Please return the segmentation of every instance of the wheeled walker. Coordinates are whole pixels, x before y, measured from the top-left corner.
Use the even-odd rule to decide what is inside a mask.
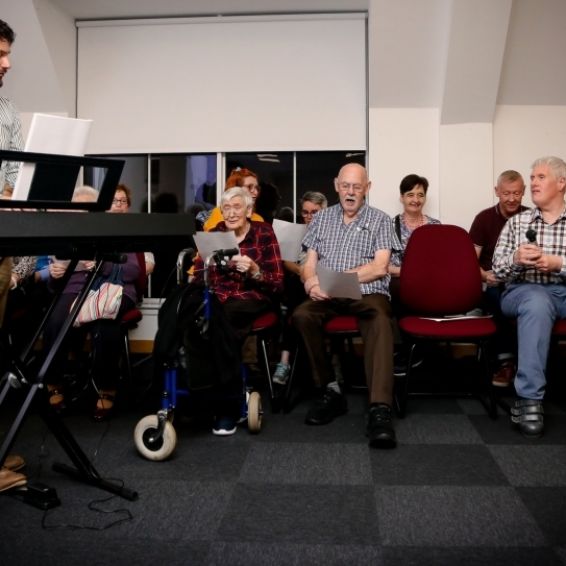
[[[181,338],[172,348],[171,354],[164,363],[163,386],[161,398],[161,407],[156,414],[147,415],[138,422],[134,431],[134,441],[137,449],[141,455],[150,460],[161,461],[169,457],[177,446],[177,435],[173,422],[179,398],[201,394],[191,391],[191,387],[180,387],[180,373],[186,371],[183,342]],[[213,260],[216,265],[224,265],[234,255],[238,253],[237,248],[228,250],[218,250],[206,258],[204,273],[204,287],[202,291],[202,300],[195,311],[193,319],[199,334],[204,336],[209,332],[212,319],[213,293],[209,285],[208,270]],[[259,393],[248,386],[247,372],[242,364],[241,375],[240,416],[238,422],[246,422],[250,433],[257,433],[261,430],[263,414],[261,397]],[[179,254],[177,269],[178,290],[170,300],[169,308],[179,314],[187,286],[182,284],[185,259],[191,252],[194,256],[194,250],[184,250]]]

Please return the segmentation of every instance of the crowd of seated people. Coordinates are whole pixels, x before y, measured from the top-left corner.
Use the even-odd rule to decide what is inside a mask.
[[[335,314],[354,314],[358,319],[363,342],[373,346],[364,350],[364,366],[368,389],[368,409],[366,431],[371,447],[386,448],[396,446],[392,407],[394,376],[404,368],[394,354],[394,317],[402,311],[397,292],[404,251],[411,234],[423,225],[440,223],[424,212],[428,187],[427,179],[414,173],[403,178],[400,185],[401,213],[391,218],[366,202],[371,183],[363,166],[351,163],[341,168],[333,184],[340,202],[329,208],[323,193],[307,192],[300,201],[302,221],[308,226],[298,262],[282,262],[273,229],[254,210],[260,187],[257,175],[248,169],[235,168],[228,177],[220,205],[203,220],[204,230],[234,231],[241,252],[231,259],[226,269],[211,268],[211,284],[238,341],[238,357],[254,317],[268,308],[277,308],[278,301],[285,303],[288,320],[284,324],[273,381],[283,386],[287,381],[298,335],[310,363],[312,380],[321,391],[304,420],[311,425],[325,425],[347,411],[347,402],[327,354],[323,323]],[[469,231],[475,245],[485,292],[485,311],[493,314],[498,326],[493,384],[506,387],[514,383],[518,398],[513,408],[513,421],[525,436],[536,437],[543,433],[543,400],[546,380],[545,370],[552,321],[566,315],[563,289],[564,259],[566,164],[555,157],[535,161],[530,183],[534,209],[521,205],[526,186],[519,172],[506,170],[497,178],[495,205],[478,213]],[[91,332],[101,365],[92,365],[98,391],[94,418],[105,419],[113,408],[118,374],[118,358],[116,332],[118,321],[92,323]],[[317,266],[357,274],[362,300],[341,299],[328,296],[319,285]],[[64,290],[60,311],[45,331],[44,343],[49,347],[57,327],[79,291],[85,271],[93,266],[84,261]],[[141,269],[135,257],[129,258],[123,268],[125,290],[121,314],[138,300],[132,285]],[[237,415],[234,406],[229,403],[218,405],[213,433],[226,436],[234,432]],[[65,267],[53,259],[40,258],[35,277],[55,287]],[[56,409],[65,405],[64,385],[56,380],[58,359],[49,377],[49,401]],[[118,185],[110,213],[126,213],[131,205],[131,193],[125,185]],[[37,258],[24,258],[11,267],[11,287],[27,277]],[[541,337],[536,352],[527,347],[526,325],[537,325]],[[202,284],[204,265],[201,257],[196,259],[192,285]],[[155,260],[147,253],[145,267],[150,274]],[[509,317],[517,319],[517,326],[508,326]],[[526,237],[531,228],[537,237]]]

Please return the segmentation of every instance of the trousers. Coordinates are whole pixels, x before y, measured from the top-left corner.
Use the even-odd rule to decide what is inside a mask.
[[[523,398],[539,400],[543,399],[546,385],[546,368],[553,324],[557,318],[566,318],[566,286],[553,284],[548,285],[524,283],[509,285],[502,295],[501,306],[504,315],[517,318],[518,359],[517,372],[515,380],[515,388],[517,395]]]
[[[337,315],[355,315],[358,319],[364,346],[364,366],[370,403],[392,403],[394,382],[393,373],[393,341],[391,305],[387,297],[381,294],[363,295],[362,300],[342,299],[332,299],[321,301],[313,301],[309,299],[296,308],[292,316],[292,321],[302,338],[309,360],[314,381],[319,386],[324,386],[334,379],[329,356],[326,355],[323,328],[325,322]]]

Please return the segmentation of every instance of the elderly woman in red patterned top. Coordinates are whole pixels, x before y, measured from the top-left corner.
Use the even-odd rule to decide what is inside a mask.
[[[215,231],[234,231],[239,248],[239,254],[233,256],[225,267],[215,266],[209,267],[209,285],[222,307],[228,322],[238,338],[242,342],[250,331],[254,320],[261,314],[274,307],[272,299],[283,290],[283,270],[279,247],[272,228],[268,223],[251,221],[253,202],[248,190],[240,187],[233,187],[222,194],[220,206],[224,220],[216,226]],[[222,415],[223,419],[217,419],[213,433],[220,435],[232,434],[235,430],[234,415],[227,419]],[[204,274],[203,258],[196,258],[193,283],[202,282]]]

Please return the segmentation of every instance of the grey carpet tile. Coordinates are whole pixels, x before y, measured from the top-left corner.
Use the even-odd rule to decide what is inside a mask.
[[[450,398],[422,397],[410,397],[408,401],[408,409],[411,414],[460,414],[464,412],[460,404],[460,399],[456,398]],[[471,403],[478,403],[472,400]]]
[[[226,542],[251,542],[321,544],[374,545],[379,539],[378,524],[371,486],[280,485],[260,484],[238,484],[235,488],[228,508],[217,533],[217,539]]]
[[[364,445],[337,443],[323,443],[264,442],[253,445],[240,473],[240,481],[254,483],[336,485],[371,485],[372,481],[369,457],[369,448]]]
[[[229,543],[217,542],[212,545],[206,562],[207,566],[319,566],[380,566],[384,565],[381,547],[368,545],[302,544],[268,543],[264,544],[254,543]]]
[[[492,445],[488,447],[495,460],[513,486],[531,486],[535,487],[554,486],[566,487],[566,445],[523,445]]]
[[[454,548],[422,547],[389,547],[383,549],[383,562],[385,566],[510,566],[563,566],[558,554],[549,548],[488,547],[484,548],[459,546]]]
[[[140,533],[139,539],[130,540],[105,538],[102,542],[95,532],[66,530],[58,532],[46,532],[44,536],[35,538],[32,545],[24,540],[4,545],[0,542],[3,563],[13,566],[34,566],[38,564],[45,566],[104,566],[112,564],[134,564],[138,566],[153,566],[160,564],[171,566],[201,565],[206,563],[206,557],[209,551],[209,543],[201,542],[186,542],[175,540],[163,540],[153,539],[150,533]]]
[[[228,505],[234,485],[234,483],[186,481],[169,481],[166,476],[161,481],[137,479],[135,486],[139,494],[139,500],[131,502],[116,498],[106,505],[113,509],[128,508],[133,516],[131,520],[117,525],[103,534],[112,533],[111,536],[128,540],[144,535],[153,539],[185,541],[205,541],[213,539]],[[49,512],[49,525],[68,524],[84,524],[108,522],[116,517],[108,518],[89,511],[87,507],[91,499],[105,497],[105,493],[98,490],[96,494],[87,496],[84,485],[76,484],[72,489],[58,490],[63,504]]]
[[[378,485],[483,485],[487,486],[508,485],[508,481],[489,451],[484,445],[447,444],[430,445],[409,445],[401,444],[396,450],[387,452],[371,451],[370,458],[374,483]]]
[[[561,562],[560,561],[561,566],[565,566],[566,564],[566,545],[562,545],[554,548],[554,551],[559,558],[560,558]]]
[[[159,480],[165,477],[169,480],[214,481],[234,481],[238,478],[251,446],[246,444],[236,443],[226,444],[224,438],[216,438],[212,441],[195,443],[189,438],[185,438],[180,441],[176,450],[170,458],[164,461],[151,461],[132,451],[127,462],[121,464],[119,468],[120,472],[129,475],[134,473],[138,478]]]
[[[543,534],[519,497],[511,487],[463,487],[429,486],[407,487],[392,486],[388,487],[376,487],[375,492],[382,544],[386,546],[410,546],[441,547],[464,546],[468,547],[543,546],[547,544]]]
[[[519,444],[527,446],[547,445],[545,444],[555,445],[559,444],[566,445],[566,415],[558,414],[546,414],[544,419],[545,423],[545,431],[543,437],[536,439],[530,439],[523,437],[519,431],[512,424],[508,415],[501,415],[495,421],[486,416],[470,415],[470,419],[481,438],[486,444]]]
[[[436,415],[411,413],[404,418],[396,421],[397,438],[400,444],[479,444],[483,441],[467,415],[459,414],[455,415],[449,414]]]
[[[523,488],[517,488],[517,492],[528,510],[546,536],[548,544],[555,546],[566,547],[566,487],[525,487]]]
[[[313,443],[332,443],[339,442],[343,443],[368,444],[365,435],[365,415],[348,413],[337,418],[329,424],[321,426],[305,425],[303,415],[293,412],[288,414],[266,415],[265,425],[256,439],[257,442],[272,442],[287,441]]]

